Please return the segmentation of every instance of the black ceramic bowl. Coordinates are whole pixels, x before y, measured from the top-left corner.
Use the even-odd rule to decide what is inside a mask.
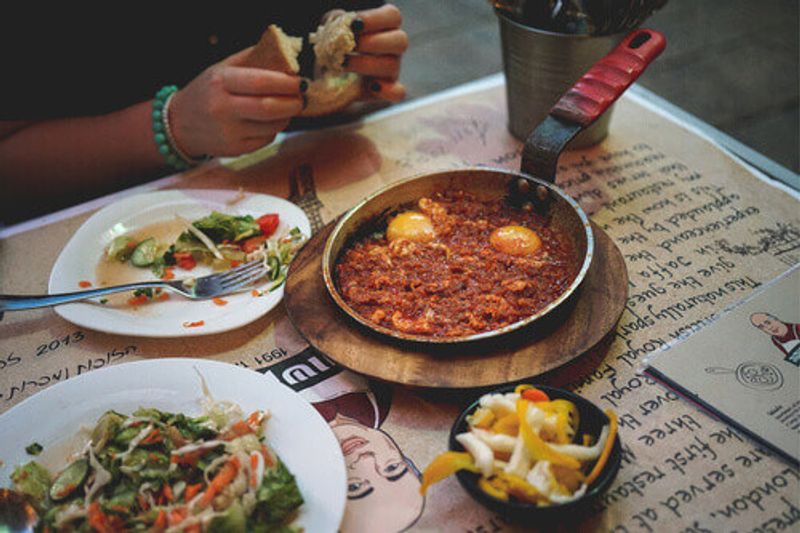
[[[460,470],[456,475],[460,483],[473,498],[486,507],[506,518],[517,520],[546,519],[563,513],[581,509],[609,487],[619,470],[621,459],[621,444],[617,433],[611,453],[601,473],[588,488],[584,496],[570,503],[542,507],[520,502],[498,500],[485,492],[478,486],[479,474]],[[596,437],[600,434],[603,426],[609,423],[608,417],[593,403],[569,391],[540,385],[533,385],[538,389],[542,390],[552,399],[563,399],[571,401],[577,406],[580,416],[580,422],[576,435],[588,434]],[[462,412],[455,422],[450,432],[449,445],[451,451],[464,451],[463,447],[454,437],[468,430],[467,418],[479,405],[478,398]],[[492,390],[487,393],[506,393],[514,391],[515,385],[509,385]]]

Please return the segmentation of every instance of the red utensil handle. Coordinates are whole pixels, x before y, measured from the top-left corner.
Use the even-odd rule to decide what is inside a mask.
[[[613,50],[589,69],[560,99],[550,111],[551,115],[585,126],[589,125],[602,115],[640,75],[651,62],[665,49],[666,39],[661,33],[648,29],[640,29],[632,32]]]

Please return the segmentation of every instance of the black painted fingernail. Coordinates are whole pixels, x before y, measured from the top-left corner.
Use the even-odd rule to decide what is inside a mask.
[[[305,78],[301,78],[301,79],[299,83],[299,89],[300,93],[304,93],[308,90],[309,84],[308,80]]]
[[[351,23],[351,29],[354,33],[358,33],[364,30],[364,22],[363,20],[359,18],[355,18]]]
[[[382,87],[380,83],[376,81],[372,81],[369,86],[370,91],[377,93],[381,91]]]
[[[308,104],[308,96],[304,94],[301,94],[302,100],[302,109],[304,110],[307,108]]]

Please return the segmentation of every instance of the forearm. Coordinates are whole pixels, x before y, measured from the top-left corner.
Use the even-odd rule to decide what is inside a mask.
[[[145,102],[102,116],[59,119],[33,123],[14,132],[0,140],[0,203],[5,210],[17,210],[27,205],[48,204],[56,206],[59,198],[86,198],[116,190],[150,179],[159,173],[167,171],[163,157],[158,153],[151,130],[150,103]]]

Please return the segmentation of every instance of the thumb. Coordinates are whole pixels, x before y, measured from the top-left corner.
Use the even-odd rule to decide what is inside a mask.
[[[232,66],[241,66],[249,56],[254,48],[254,46],[250,46],[222,60],[221,64]]]

